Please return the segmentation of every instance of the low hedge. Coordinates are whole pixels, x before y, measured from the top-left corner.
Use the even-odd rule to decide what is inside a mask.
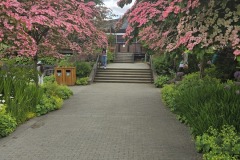
[[[235,85],[232,81],[228,81],[227,83],[223,83],[218,79],[206,76],[200,80],[198,73],[194,73],[185,76],[183,80],[177,84],[166,85],[162,88],[161,92],[161,96],[164,102],[177,116],[179,120],[187,124],[191,129],[192,133],[195,138],[197,137],[206,135],[211,127],[221,133],[224,126],[228,125],[235,129],[236,133],[240,133],[240,93],[240,86]],[[229,152],[230,156],[234,157],[239,152]],[[225,152],[219,152],[219,156],[224,156]],[[237,142],[237,146],[240,146],[240,142]],[[210,153],[208,152],[204,154]]]

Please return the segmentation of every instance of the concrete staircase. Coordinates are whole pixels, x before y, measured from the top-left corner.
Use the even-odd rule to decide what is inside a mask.
[[[114,62],[117,63],[133,63],[134,61],[134,54],[132,53],[115,53]]]
[[[150,69],[142,69],[124,68],[109,68],[105,69],[99,68],[97,72],[95,77],[94,82],[102,82],[107,83],[105,82],[114,83],[152,83],[152,74]]]

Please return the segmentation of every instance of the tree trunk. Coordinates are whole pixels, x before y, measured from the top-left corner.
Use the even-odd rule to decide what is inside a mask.
[[[200,64],[199,62],[200,75],[199,76],[201,80],[204,76],[204,71],[206,63],[205,60],[205,50],[204,49],[200,49],[198,52],[199,56]]]
[[[199,67],[200,71],[200,79],[202,79],[204,77],[205,73],[205,69],[207,62],[206,55],[204,51],[203,51],[202,55],[201,55]]]
[[[38,74],[37,65],[38,59],[37,54],[36,54],[33,59],[34,63],[34,68],[35,70],[34,74],[35,72],[34,81],[37,87],[39,86],[38,81],[39,81]]]
[[[204,76],[204,68],[205,70],[204,65],[204,60],[203,58],[200,62],[199,66],[200,70],[200,78],[201,80]]]

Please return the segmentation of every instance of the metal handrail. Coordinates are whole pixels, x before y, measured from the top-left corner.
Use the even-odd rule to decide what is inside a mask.
[[[115,47],[113,57],[113,62],[114,62],[117,56],[117,47],[118,47],[115,43]]]
[[[97,71],[98,68],[100,68],[100,62],[99,64],[100,59],[100,56],[98,55],[96,60],[94,64],[91,72],[89,76],[88,83],[91,84],[92,84],[95,78]]]
[[[157,74],[155,69],[153,65],[153,60],[152,55],[149,55],[149,58],[150,68],[152,72],[150,73],[152,73],[153,81],[154,82],[157,78]]]

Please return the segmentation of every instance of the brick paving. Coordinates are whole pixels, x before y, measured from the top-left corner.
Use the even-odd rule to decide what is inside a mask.
[[[198,160],[201,156],[196,153],[194,143],[190,134],[189,129],[178,121],[168,108],[164,107],[160,98],[160,90],[156,88],[151,84],[135,84],[113,83],[97,83],[87,86],[76,86],[71,88],[74,92],[74,96],[64,102],[63,108],[57,111],[52,112],[44,116],[33,119],[18,127],[14,133],[7,137],[0,140],[0,160]]]

